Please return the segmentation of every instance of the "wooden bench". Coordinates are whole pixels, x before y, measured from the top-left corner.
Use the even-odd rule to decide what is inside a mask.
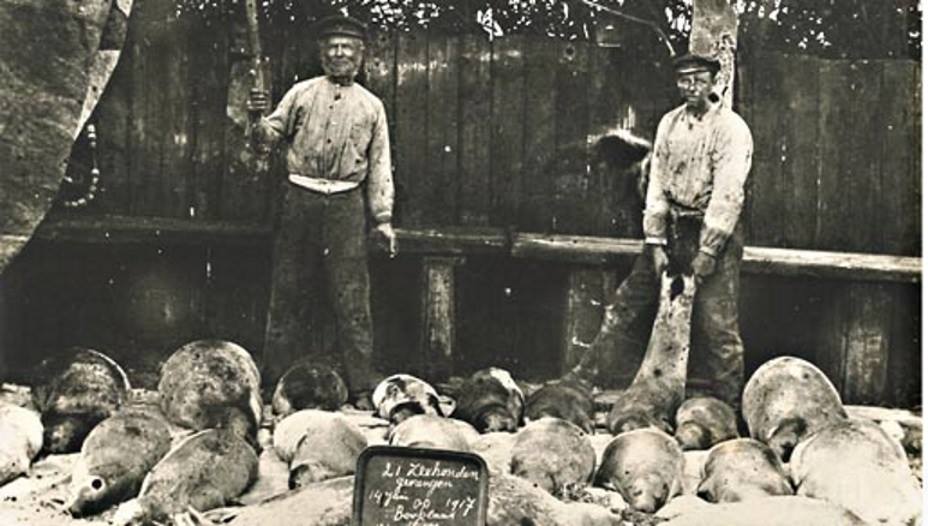
[[[642,252],[641,240],[514,232],[499,228],[448,228],[434,229],[397,229],[399,253],[419,255],[422,265],[420,345],[434,376],[439,379],[451,374],[455,338],[455,267],[465,263],[468,256],[490,255],[573,264],[564,295],[566,308],[561,353],[562,369],[570,368],[599,326],[604,298],[616,285],[608,267]],[[845,282],[831,304],[832,311],[820,331],[842,352],[824,367],[831,378],[838,378],[844,398],[859,403],[878,403],[887,383],[890,343],[886,328],[893,298],[886,285],[894,283],[916,284],[921,281],[922,258],[915,257],[746,246],[742,269],[745,274],[804,277]],[[42,240],[99,243],[131,243],[269,245],[272,233],[268,226],[167,218],[149,218],[118,216],[48,220],[37,229],[35,237]]]

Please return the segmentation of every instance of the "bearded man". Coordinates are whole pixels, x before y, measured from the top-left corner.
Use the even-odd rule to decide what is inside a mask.
[[[392,222],[394,194],[386,113],[380,99],[354,81],[363,59],[366,30],[364,23],[347,16],[326,17],[318,25],[320,57],[324,75],[295,83],[269,116],[257,119],[253,127],[253,140],[264,145],[285,141],[288,182],[273,255],[272,295],[268,315],[265,342],[266,356],[297,356],[307,345],[297,337],[310,321],[291,314],[305,311],[306,276],[322,276],[337,325],[336,342],[341,353],[352,403],[361,409],[371,409],[370,392],[382,375],[373,367],[373,345],[367,246],[367,208],[374,233],[393,257],[397,248]],[[268,107],[268,93],[252,90],[248,101],[249,111],[262,114]],[[264,364],[276,373],[290,364]],[[278,271],[298,268],[300,272]]]

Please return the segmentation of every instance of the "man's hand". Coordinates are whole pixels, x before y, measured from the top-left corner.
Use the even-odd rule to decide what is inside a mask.
[[[700,250],[692,261],[692,268],[697,285],[702,283],[715,271],[716,261],[715,257],[709,255],[701,251]]]
[[[269,102],[269,95],[266,91],[255,89],[249,91],[249,97],[247,101],[247,108],[250,113],[255,114],[264,114],[270,105]]]
[[[669,265],[669,258],[663,246],[659,245],[648,245],[650,249],[651,253],[653,268],[656,277],[660,277]]]
[[[396,234],[390,222],[379,223],[375,228],[375,231],[380,240],[382,241],[386,250],[391,258],[395,257],[397,250]]]

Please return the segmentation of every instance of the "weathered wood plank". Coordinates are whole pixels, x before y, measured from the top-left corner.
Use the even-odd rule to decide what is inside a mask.
[[[820,64],[817,59],[802,56],[784,57],[769,56],[769,60],[776,60],[779,64],[779,71],[783,74],[782,93],[786,106],[782,112],[786,117],[784,132],[785,139],[781,165],[783,186],[782,201],[773,205],[781,207],[779,211],[767,210],[783,218],[783,245],[794,248],[814,248],[814,229],[818,196],[817,163],[819,92],[818,73]],[[770,100],[762,100],[757,103],[781,105],[781,103]],[[767,199],[761,193],[758,199]],[[759,120],[758,126],[764,126]]]
[[[918,282],[921,278],[921,258],[871,254],[833,252],[750,246],[745,248],[742,269],[745,273],[771,274],[789,276],[805,276],[859,280]],[[513,236],[511,253],[513,257],[566,261],[577,263],[606,264],[640,252],[642,245],[640,240],[586,236],[574,236],[519,233]]]
[[[428,56],[428,91],[427,95],[428,113],[428,128],[426,160],[430,178],[434,179],[433,194],[427,199],[429,223],[439,225],[450,225],[455,223],[457,203],[459,112],[458,101],[458,37],[432,31],[429,35]]]
[[[883,247],[885,251],[896,254],[915,255],[919,252],[920,222],[920,172],[916,171],[920,157],[920,133],[916,133],[919,120],[916,109],[921,107],[917,98],[921,88],[918,81],[920,69],[916,64],[905,61],[882,61],[882,84],[879,105],[881,109],[882,125],[876,135],[882,138],[882,147],[880,151],[883,196],[879,207],[881,211],[879,223],[883,231]]]
[[[840,81],[843,88],[845,100],[840,101],[843,125],[840,131],[841,167],[840,177],[842,186],[846,189],[846,202],[842,203],[844,213],[834,227],[842,232],[843,242],[839,250],[883,253],[883,240],[882,209],[885,205],[883,201],[883,185],[880,162],[883,141],[881,135],[875,132],[867,123],[879,127],[883,121],[884,108],[879,105],[882,67],[879,63],[868,60],[853,61],[846,67]]]
[[[857,211],[856,203],[851,203],[847,177],[842,168],[842,159],[847,154],[845,142],[842,138],[846,126],[857,126],[853,122],[853,116],[841,106],[848,99],[847,66],[843,62],[823,61],[820,68],[819,143],[819,186],[815,244],[816,248],[828,250],[841,250],[851,245],[854,234],[847,229]]]
[[[562,233],[590,234],[590,213],[585,205],[589,182],[587,170],[588,148],[589,102],[586,96],[590,80],[590,60],[589,45],[581,42],[560,42],[557,69],[555,110],[556,118],[555,132],[557,148],[557,157],[559,161],[552,173],[546,170],[545,176],[554,178],[555,200],[553,210],[553,231]]]
[[[460,60],[459,67],[460,83],[459,102],[461,111],[459,147],[460,157],[458,216],[460,225],[484,226],[489,224],[490,206],[490,177],[491,103],[492,97],[490,44],[484,34],[462,34],[460,38]]]
[[[515,124],[524,120],[525,65],[522,36],[512,35],[492,41],[492,118],[490,158],[491,175],[490,186],[490,224],[499,226],[516,225],[521,191],[521,179],[523,152],[523,127]]]
[[[177,17],[175,13],[171,13],[166,20],[171,33],[163,36],[167,42],[162,52],[166,53],[166,74],[163,80],[168,84],[161,90],[160,109],[165,119],[163,133],[161,159],[161,180],[167,185],[162,191],[167,198],[167,209],[160,214],[176,217],[196,217],[195,206],[195,177],[192,160],[192,149],[194,142],[194,126],[192,108],[193,97],[190,64],[190,36],[194,29],[191,18],[186,16]]]
[[[97,195],[97,207],[101,212],[115,214],[125,214],[129,212],[130,190],[129,172],[130,158],[129,141],[132,68],[130,53],[124,53],[115,69],[109,84],[101,96],[100,101],[90,121],[95,122],[98,135],[97,157],[101,174],[101,194]]]
[[[844,337],[846,357],[845,361],[843,399],[848,403],[861,404],[880,404],[885,402],[888,366],[890,359],[890,343],[892,316],[892,298],[886,285],[876,284],[856,284],[848,284],[840,300],[844,302],[847,327]]]
[[[155,132],[150,100],[155,94],[151,93],[150,78],[157,78],[150,59],[153,10],[153,4],[141,3],[135,7],[130,23],[130,36],[126,51],[131,57],[131,85],[130,128],[128,133],[129,161],[129,183],[130,193],[129,212],[133,214],[144,214],[146,203],[146,186],[151,178],[152,162],[156,154],[152,144]]]
[[[207,19],[194,28],[190,36],[191,70],[197,73],[191,76],[194,137],[189,205],[193,208],[193,217],[205,219],[218,219],[220,212],[219,199],[225,162],[226,100],[215,95],[225,90],[229,82],[228,43],[225,19]]]
[[[608,295],[616,286],[614,273],[595,268],[580,267],[568,273],[568,280],[563,317],[564,321],[564,336],[562,344],[560,370],[564,374],[577,364],[599,331],[602,320],[604,302]]]
[[[436,257],[427,257],[422,260],[421,301],[422,320],[421,324],[420,351],[425,361],[428,378],[433,382],[447,380],[453,372],[455,339],[455,267],[464,261],[460,258]]]
[[[783,92],[783,79],[786,74],[784,61],[762,54],[754,66],[753,96],[754,100],[751,112],[756,127],[752,129],[755,148],[752,168],[753,188],[751,216],[752,229],[749,243],[771,246],[783,246],[784,216],[782,206],[789,192],[783,185],[783,167],[786,149],[785,114],[780,102]]]
[[[554,155],[556,146],[555,125],[556,68],[552,66],[557,61],[558,45],[553,39],[527,39],[524,46],[525,66],[525,83],[528,88],[524,91],[524,104],[525,110],[523,122],[524,150],[523,160],[522,189],[519,216],[519,229],[534,231],[548,231],[552,228],[554,191],[554,180],[544,175],[544,169]]]
[[[425,30],[400,34],[397,47],[396,92],[396,143],[401,146],[395,161],[398,191],[397,208],[397,223],[407,226],[422,226],[433,223],[432,196],[439,191],[440,185],[427,161],[427,152],[429,131],[428,122],[428,107],[422,96],[428,92],[428,36]]]

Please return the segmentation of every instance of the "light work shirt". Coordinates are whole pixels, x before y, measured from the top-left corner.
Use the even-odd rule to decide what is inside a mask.
[[[357,83],[341,85],[323,75],[295,84],[286,94],[273,112],[259,121],[254,132],[258,140],[271,143],[283,140],[288,143],[286,161],[290,182],[316,192],[329,194],[352,190],[366,181],[368,201],[371,214],[378,223],[391,221],[394,197],[394,186],[392,177],[388,128],[384,106],[379,98]]]
[[[698,118],[686,111],[684,104],[664,115],[659,124],[655,138],[643,223],[646,243],[667,244],[667,219],[672,214],[696,214],[704,216],[699,241],[700,251],[717,256],[736,227],[744,204],[745,192],[744,187],[751,165],[753,150],[753,140],[748,126],[738,114],[721,104],[713,104],[705,114]]]

